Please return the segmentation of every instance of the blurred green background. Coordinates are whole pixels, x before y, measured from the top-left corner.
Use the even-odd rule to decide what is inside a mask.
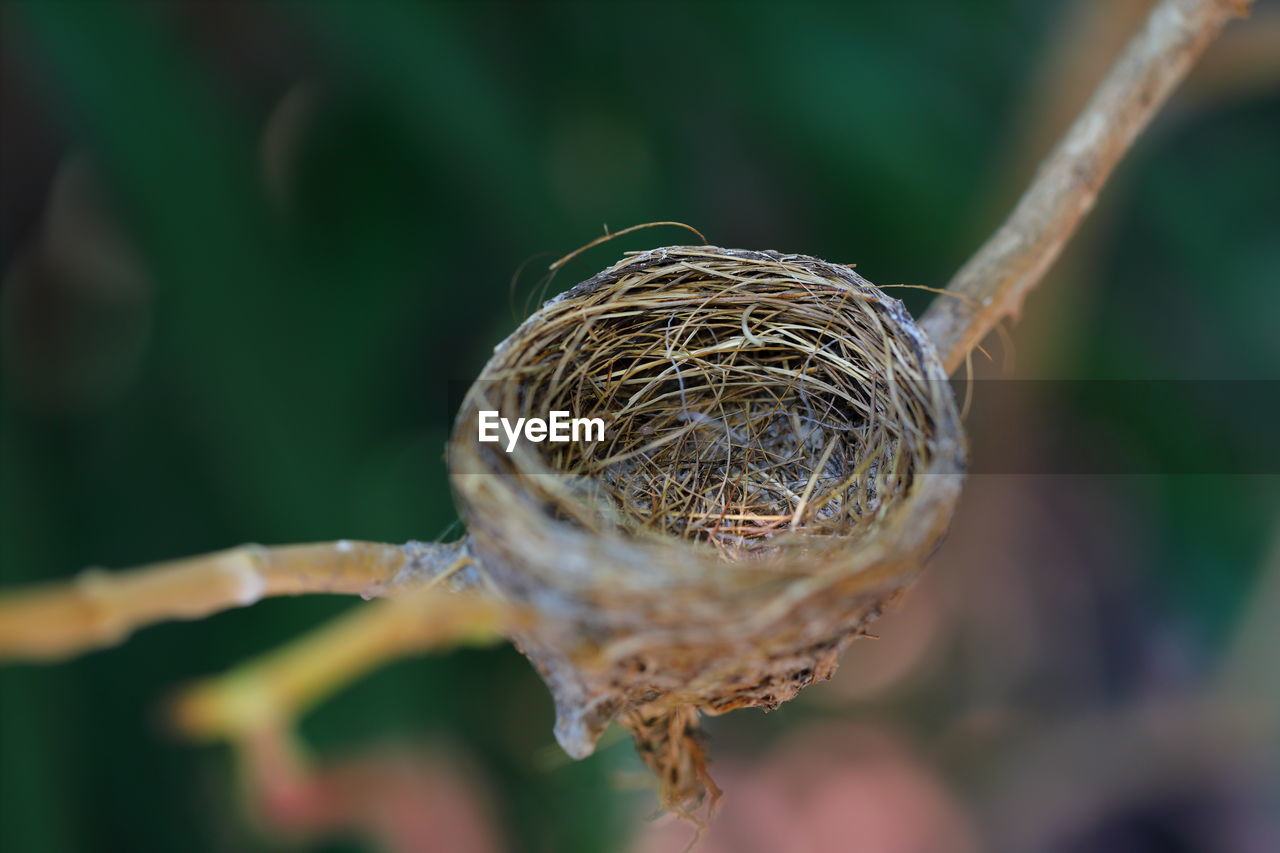
[[[3,3],[0,66],[0,582],[9,585],[68,576],[86,565],[126,566],[248,542],[451,537],[455,518],[442,457],[456,392],[534,302],[544,264],[603,232],[655,219],[688,221],[718,245],[802,252],[857,266],[870,281],[940,286],[997,222],[1146,4],[991,0],[856,3],[640,3],[174,2]],[[1279,573],[1277,473],[1182,476],[1208,441],[1273,448],[1276,425],[1251,399],[1226,416],[1176,396],[1129,402],[1085,394],[1066,402],[1080,422],[1143,451],[1151,473],[1127,477],[975,477],[952,536],[921,590],[870,649],[857,648],[837,679],[769,717],[746,711],[711,723],[714,756],[741,791],[769,779],[795,737],[840,722],[891,740],[961,828],[929,848],[880,826],[932,819],[912,786],[839,842],[809,850],[1260,850],[1279,837],[1280,761],[1268,735],[1228,749],[1197,709],[1169,747],[1153,735],[1158,776],[1085,808],[1097,780],[1132,770],[1128,708],[1194,709],[1223,694],[1279,729],[1277,676],[1263,662],[1279,643],[1280,602],[1260,592]],[[1020,354],[1011,368],[998,343],[982,375],[1086,379],[1280,380],[1280,45],[1273,2],[1216,48],[1116,174],[1096,213],[1013,332]],[[247,822],[228,753],[174,742],[158,723],[158,707],[175,686],[263,651],[360,602],[311,598],[272,601],[193,624],[158,625],[117,648],[58,666],[0,669],[0,847],[7,851],[377,850],[357,829],[294,840]],[[402,661],[364,681],[306,719],[302,734],[323,761],[387,743],[454,754],[490,810],[496,849],[531,851],[679,850],[643,821],[653,796],[623,784],[641,768],[621,741],[580,764],[555,760],[550,699],[525,660],[508,648]],[[613,262],[624,250],[689,240],[682,231],[635,233],[577,259],[551,287],[557,290]],[[1097,725],[1065,758],[1102,762],[1074,773],[1050,756],[1062,730]],[[830,808],[896,792],[885,771]],[[714,850],[779,850],[748,830],[740,846],[713,838]],[[726,828],[753,819],[733,812],[734,784],[727,784]],[[1005,436],[1036,413],[1003,413]],[[896,291],[918,313],[928,295]]]

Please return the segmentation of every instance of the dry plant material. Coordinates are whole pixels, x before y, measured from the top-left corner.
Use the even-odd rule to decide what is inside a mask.
[[[187,694],[178,713],[188,731],[250,744],[253,734],[283,725],[341,683],[398,654],[506,634],[540,670],[556,699],[558,740],[572,757],[588,755],[611,719],[631,729],[643,759],[659,776],[665,806],[686,815],[714,795],[697,729],[698,716],[747,707],[772,708],[833,671],[839,654],[912,581],[949,522],[962,480],[965,446],[947,374],[1037,283],[1090,206],[1116,162],[1201,52],[1248,0],[1162,0],[1038,175],[1009,219],[959,273],[919,327],[900,305],[847,268],[800,255],[675,246],[636,254],[547,303],[499,346],[459,412],[450,452],[452,484],[472,535],[451,545],[335,542],[282,548],[248,546],[128,573],[100,573],[0,600],[0,656],[44,660],[114,641],[159,618],[193,618],[270,595],[325,591],[391,597]],[[499,410],[505,418],[544,417],[556,409],[608,421],[604,440],[586,444],[521,444],[511,452],[477,440],[480,410]]]
[[[846,268],[805,256],[701,247],[667,247],[634,255],[547,303],[498,347],[462,406],[450,448],[452,480],[484,578],[500,594],[537,612],[537,622],[513,637],[542,673],[557,700],[559,742],[575,758],[589,754],[603,729],[615,716],[631,729],[646,760],[659,772],[667,806],[686,811],[707,791],[693,711],[716,714],[741,707],[776,707],[805,685],[831,675],[839,652],[910,582],[946,527],[961,484],[965,452],[954,396],[932,347],[901,304]],[[513,451],[477,440],[479,411],[498,410],[505,417],[538,417],[556,409],[606,420],[605,439],[587,443],[519,443]]]

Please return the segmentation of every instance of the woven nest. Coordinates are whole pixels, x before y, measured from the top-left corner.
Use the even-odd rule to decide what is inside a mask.
[[[961,482],[965,450],[952,392],[932,347],[902,306],[847,268],[804,256],[702,247],[668,247],[636,254],[549,301],[499,346],[462,405],[451,444],[452,482],[485,578],[501,595],[530,605],[538,619],[516,639],[547,681],[558,704],[557,737],[570,755],[584,756],[615,717],[632,730],[642,754],[660,775],[667,806],[687,810],[710,789],[696,732],[696,715],[749,706],[773,707],[834,670],[837,656],[911,581],[947,526]],[[483,409],[512,420],[560,410],[606,422],[603,441],[482,444],[476,438]]]

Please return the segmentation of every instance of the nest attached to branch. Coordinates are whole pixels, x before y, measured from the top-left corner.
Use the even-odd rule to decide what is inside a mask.
[[[945,531],[961,484],[965,448],[953,394],[932,346],[902,306],[848,268],[805,256],[703,247],[666,247],[633,255],[546,303],[498,347],[462,406],[450,446],[451,479],[487,583],[537,613],[536,623],[514,639],[542,673],[557,700],[557,737],[571,756],[585,756],[614,717],[633,731],[641,754],[659,774],[666,806],[686,813],[714,788],[706,774],[696,726],[697,712],[716,714],[747,705],[771,708],[834,671],[837,656],[912,580]],[[562,443],[481,443],[476,438],[483,409],[508,418],[547,418],[552,410],[605,421],[604,440]]]

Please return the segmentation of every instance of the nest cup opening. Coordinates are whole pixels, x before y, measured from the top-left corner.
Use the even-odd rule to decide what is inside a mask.
[[[470,515],[497,499],[507,514],[519,507],[547,524],[595,536],[704,554],[718,561],[764,561],[802,549],[851,546],[874,537],[918,491],[924,474],[960,471],[962,451],[953,395],[926,339],[900,304],[846,268],[803,256],[702,247],[672,247],[635,254],[550,301],[498,347],[463,407],[453,442],[474,464],[456,469],[501,475],[499,487],[460,486],[459,497]],[[554,411],[603,422],[603,438],[557,442],[519,442],[513,451],[475,441],[475,412],[496,409],[504,418],[545,418]]]

